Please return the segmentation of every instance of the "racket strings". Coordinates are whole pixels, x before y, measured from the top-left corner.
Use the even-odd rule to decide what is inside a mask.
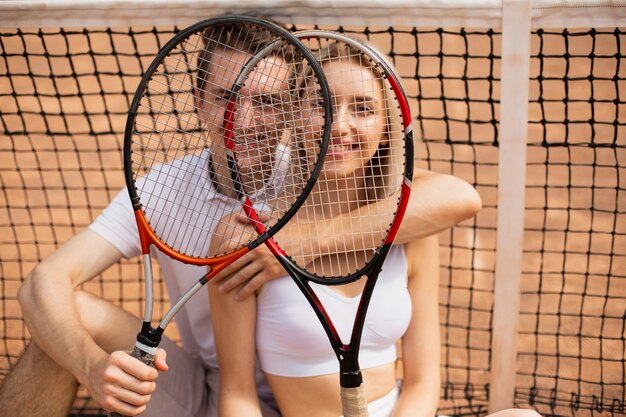
[[[173,52],[161,65],[161,69],[154,74],[146,90],[146,104],[140,108],[148,115],[137,119],[135,125],[138,132],[140,128],[150,129],[146,146],[152,152],[143,154],[143,171],[149,171],[158,164],[181,158],[192,150],[200,148],[201,138],[188,127],[195,125],[195,110],[190,95],[176,95],[177,91],[189,90],[185,81],[186,73],[185,68],[191,60],[182,48]],[[176,185],[176,190],[167,186],[169,172],[161,170],[157,176],[149,176],[146,180],[152,182],[149,187],[144,188],[140,194],[145,211],[151,224],[160,226],[158,232],[161,238],[182,253],[187,253],[190,243],[199,238],[200,230],[196,228],[180,228],[180,218],[202,218],[198,200],[193,196],[193,173],[199,169],[199,161],[189,159],[178,164],[175,171],[179,180]],[[175,193],[187,203],[180,209],[173,209],[168,203]],[[155,137],[156,144],[151,143]],[[147,190],[155,190],[154,194]]]
[[[398,199],[384,200],[395,195],[399,196],[404,174],[404,129],[398,103],[385,77],[385,73],[375,61],[360,50],[336,40],[317,38],[309,39],[307,46],[317,54],[331,89],[333,109],[333,123],[330,142],[321,175],[303,207],[299,210],[290,227],[299,227],[307,232],[289,233],[289,227],[276,236],[279,246],[288,248],[294,262],[319,278],[343,279],[351,275],[358,278],[385,241],[397,210]],[[377,208],[369,205],[378,202]],[[306,236],[317,236],[313,240]]]
[[[167,245],[181,254],[203,258],[208,256],[211,239],[218,255],[243,247],[259,236],[245,223],[231,220],[241,212],[243,199],[248,198],[267,228],[273,226],[295,202],[310,179],[315,159],[303,151],[322,140],[322,126],[303,119],[299,110],[303,104],[302,89],[313,89],[319,81],[292,45],[261,27],[241,24],[234,27],[223,25],[190,36],[167,54],[146,84],[135,119],[132,151],[133,175],[144,214],[154,232]],[[236,167],[229,166],[230,155]]]

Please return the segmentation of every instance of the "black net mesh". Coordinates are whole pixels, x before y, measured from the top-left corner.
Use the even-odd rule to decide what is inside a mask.
[[[626,167],[626,60],[623,54],[624,33],[617,29],[537,30],[532,37],[525,233],[517,365],[515,406],[535,408],[544,415],[624,415],[626,260]],[[3,185],[0,200],[0,243],[2,253],[0,291],[0,380],[11,370],[29,339],[16,297],[21,282],[33,266],[93,219],[124,185],[121,147],[127,108],[139,78],[157,51],[177,28],[149,28],[29,29],[0,30],[0,177]],[[481,415],[487,411],[490,379],[491,329],[495,264],[501,35],[491,29],[332,27],[370,40],[394,59],[412,104],[416,129],[423,137],[417,148],[418,166],[461,177],[476,187],[484,203],[479,216],[441,234],[442,393],[439,413],[450,415]],[[88,290],[115,302],[141,316],[143,291],[140,264],[134,260],[120,263],[87,286]],[[73,411],[77,414],[98,414],[99,410],[82,391]],[[157,283],[156,316],[163,314],[168,300],[161,280]],[[176,328],[170,327],[169,334],[176,339]]]

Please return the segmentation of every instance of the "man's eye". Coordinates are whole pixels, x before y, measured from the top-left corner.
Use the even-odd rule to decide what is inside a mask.
[[[226,90],[218,92],[217,91],[214,95],[213,93],[212,96],[216,101],[228,101],[231,95],[231,92]]]
[[[220,95],[212,95],[208,97],[208,100],[213,101],[211,102],[218,103],[223,102],[227,100],[227,97]]]
[[[263,105],[272,106],[279,104],[279,100],[273,96],[269,95],[264,95],[259,97],[258,102]]]

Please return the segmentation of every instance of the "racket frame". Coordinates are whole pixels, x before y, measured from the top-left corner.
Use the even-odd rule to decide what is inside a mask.
[[[248,24],[268,30],[276,35],[276,40],[259,52],[253,55],[242,69],[237,79],[239,83],[254,69],[254,65],[286,41],[298,51],[311,67],[318,81],[325,102],[330,103],[330,92],[328,84],[319,64],[311,52],[288,31],[273,23],[257,17],[232,15],[216,17],[198,22],[184,29],[167,42],[159,51],[141,79],[131,103],[125,129],[124,154],[125,178],[138,229],[143,257],[144,273],[146,279],[144,316],[141,330],[137,337],[137,346],[155,352],[165,329],[174,316],[188,299],[192,296],[214,276],[234,261],[265,242],[285,225],[305,201],[321,171],[330,136],[332,121],[332,105],[324,106],[325,122],[321,139],[320,154],[300,195],[279,219],[267,230],[260,221],[256,211],[249,202],[249,197],[242,196],[244,211],[254,225],[258,235],[246,245],[230,253],[210,258],[202,258],[181,254],[160,239],[152,229],[143,211],[139,195],[135,186],[135,173],[133,169],[132,150],[135,121],[144,93],[152,76],[168,54],[183,41],[192,35],[202,33],[206,28],[214,26],[243,25]],[[152,328],[153,279],[150,250],[152,245],[163,253],[176,260],[193,265],[211,267],[210,271],[197,281],[169,310],[156,328]],[[231,89],[230,102],[235,99],[242,85]]]
[[[278,260],[293,279],[312,307],[327,335],[340,365],[340,382],[342,390],[342,404],[344,417],[360,416],[367,415],[367,407],[362,389],[362,375],[358,360],[363,327],[367,311],[380,271],[399,229],[408,205],[411,189],[414,164],[414,151],[412,121],[408,100],[396,73],[375,50],[362,42],[339,33],[321,30],[306,30],[293,33],[297,38],[303,40],[314,38],[322,38],[346,43],[370,58],[381,71],[398,101],[404,129],[405,153],[405,165],[397,208],[386,237],[371,261],[358,271],[337,279],[323,279],[297,265],[287,256],[277,256]],[[311,282],[327,285],[340,285],[355,281],[363,276],[367,278],[356,313],[349,344],[343,342],[328,313],[310,285]]]

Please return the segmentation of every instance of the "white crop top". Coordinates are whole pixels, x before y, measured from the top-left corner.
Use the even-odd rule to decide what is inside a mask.
[[[306,377],[337,373],[339,369],[338,361],[322,325],[302,293],[290,277],[286,276],[266,283],[257,298],[256,344],[262,370],[270,374],[289,377]],[[393,246],[385,262],[374,291],[365,321],[359,357],[360,367],[365,369],[393,362],[397,359],[396,342],[405,334],[411,318],[411,301],[407,286],[407,262],[403,246]],[[346,297],[334,291],[332,287],[311,283],[312,287],[331,318],[342,340],[348,343],[351,333],[355,314],[361,297]]]

